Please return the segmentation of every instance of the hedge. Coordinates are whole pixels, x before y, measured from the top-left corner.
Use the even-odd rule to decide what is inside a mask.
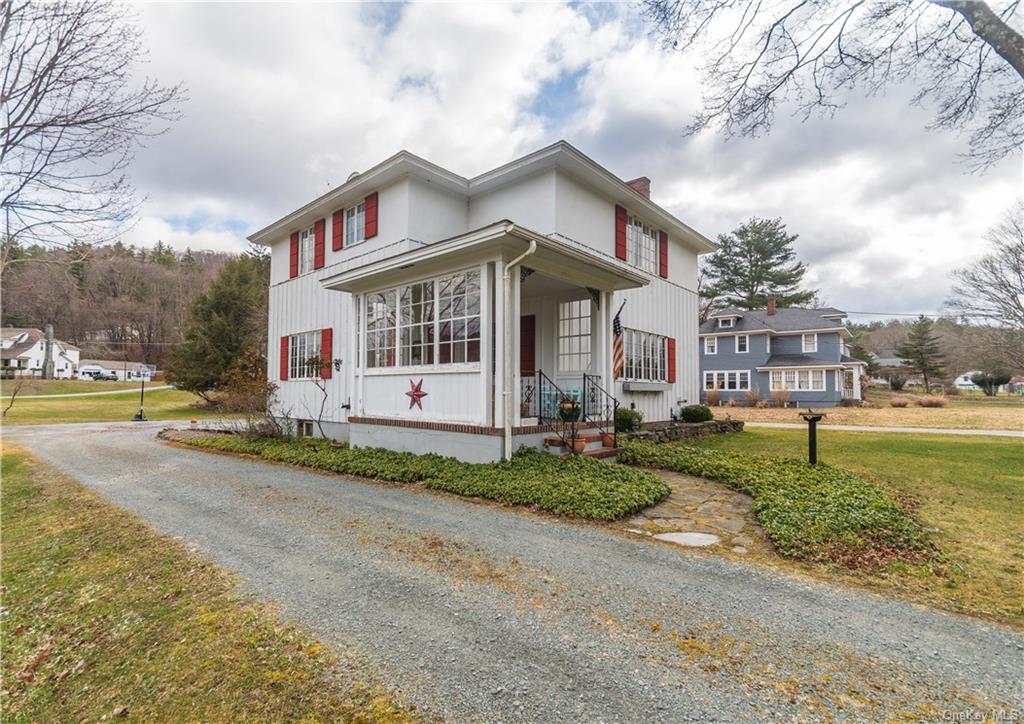
[[[863,476],[822,463],[813,466],[796,459],[709,450],[686,444],[655,444],[628,440],[619,456],[620,462],[681,472],[719,481],[754,498],[753,513],[769,539],[784,556],[819,561],[835,561],[854,566],[883,564],[895,560],[922,560],[932,557],[934,548],[918,524],[889,493]]]
[[[304,466],[332,472],[401,483],[420,483],[429,488],[467,496],[479,497],[516,505],[534,506],[553,513],[600,520],[615,520],[657,503],[669,494],[671,488],[651,472],[583,457],[574,457],[565,461],[550,453],[524,448],[516,453],[512,460],[497,463],[473,464],[434,454],[420,455],[377,448],[353,448],[335,445],[320,439],[247,439],[231,435],[219,435],[182,441],[191,446],[220,451],[255,455],[268,460]]]

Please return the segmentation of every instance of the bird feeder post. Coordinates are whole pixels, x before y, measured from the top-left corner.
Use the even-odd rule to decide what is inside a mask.
[[[811,466],[816,465],[817,461],[817,444],[816,429],[817,423],[826,415],[822,413],[817,413],[809,408],[806,413],[801,413],[801,417],[808,423],[808,461]]]

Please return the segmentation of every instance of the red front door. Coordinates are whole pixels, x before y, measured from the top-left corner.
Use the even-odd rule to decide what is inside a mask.
[[[520,375],[532,375],[536,369],[536,343],[535,336],[536,320],[535,315],[521,316],[520,323]]]

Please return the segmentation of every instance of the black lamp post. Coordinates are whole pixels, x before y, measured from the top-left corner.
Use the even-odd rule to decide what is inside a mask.
[[[132,419],[132,421],[148,421],[144,412],[144,401],[145,379],[143,377],[141,381],[140,402],[140,409]]]
[[[817,451],[816,424],[826,415],[823,413],[817,413],[809,408],[806,413],[801,413],[801,417],[808,423],[808,460],[810,465],[815,465],[817,462]]]

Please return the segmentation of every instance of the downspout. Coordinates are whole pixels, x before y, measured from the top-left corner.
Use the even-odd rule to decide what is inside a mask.
[[[513,345],[508,342],[514,338],[513,332],[511,277],[511,269],[515,267],[525,258],[535,253],[537,246],[536,240],[531,240],[529,248],[522,254],[504,266],[503,282],[504,300],[504,326],[506,341],[503,347],[504,351],[503,419],[504,423],[504,459],[509,460],[512,456],[512,423],[513,401],[512,397],[513,381]],[[509,232],[515,227],[509,226],[505,232]]]

